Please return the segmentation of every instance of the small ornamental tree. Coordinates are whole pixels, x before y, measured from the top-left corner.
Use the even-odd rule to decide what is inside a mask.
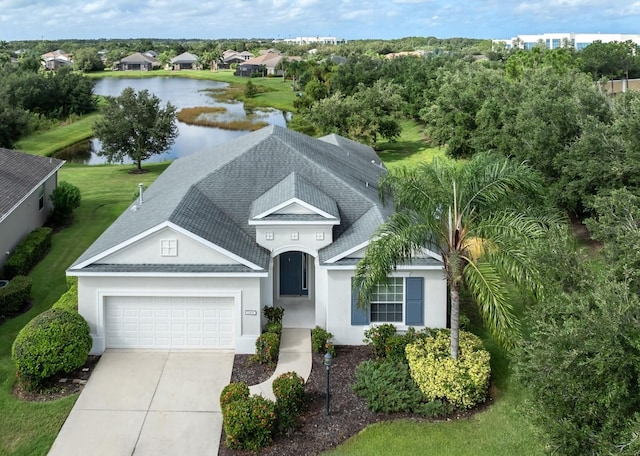
[[[138,171],[141,171],[141,162],[154,155],[163,153],[173,144],[178,133],[176,122],[176,108],[169,102],[164,109],[160,107],[160,99],[146,90],[135,92],[133,88],[127,86],[119,97],[106,97],[108,104],[104,111],[103,119],[98,121],[94,127],[94,134],[102,143],[102,150],[96,153],[101,156],[105,156],[109,162],[122,161],[126,156],[136,162]]]
[[[73,210],[80,206],[81,198],[81,194],[79,188],[67,182],[61,181],[53,191],[50,198],[54,206],[52,217],[55,224],[64,224],[70,221],[72,217]]]

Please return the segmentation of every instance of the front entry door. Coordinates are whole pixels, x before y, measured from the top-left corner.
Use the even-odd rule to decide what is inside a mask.
[[[302,252],[287,252],[280,255],[280,295],[299,296],[304,295],[308,295],[307,259],[307,255]]]

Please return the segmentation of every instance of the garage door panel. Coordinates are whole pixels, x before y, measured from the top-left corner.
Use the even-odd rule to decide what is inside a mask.
[[[195,348],[223,348],[228,349],[234,347],[234,311],[233,298],[151,297],[108,297],[105,303],[105,320],[107,348],[161,348],[166,349]]]

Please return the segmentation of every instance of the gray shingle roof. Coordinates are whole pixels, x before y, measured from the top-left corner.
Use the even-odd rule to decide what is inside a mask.
[[[369,239],[391,209],[382,207],[378,199],[376,184],[385,170],[370,162],[375,153],[365,145],[366,153],[362,153],[364,149],[351,146],[346,150],[332,142],[316,139],[282,127],[269,126],[203,152],[175,160],[145,193],[143,204],[135,203],[137,210],[127,210],[114,222],[74,264],[71,268],[102,255],[111,249],[148,230],[166,222],[171,222],[229,251],[266,270],[269,265],[270,253],[255,242],[255,227],[248,224],[254,202],[262,198],[271,201],[271,197],[266,195],[291,175],[299,175],[298,183],[305,182],[296,190],[316,204],[326,206],[331,199],[335,202],[340,224],[334,227],[334,243],[328,247],[330,255],[321,254],[321,258],[331,258],[337,250],[345,251]],[[288,183],[281,186],[291,189]]]
[[[170,62],[171,64],[190,63],[195,63],[198,61],[198,57],[188,52],[185,52],[171,59]]]
[[[268,190],[253,202],[251,209],[250,217],[253,218],[269,210],[294,198],[296,198],[336,218],[339,217],[338,207],[335,201],[315,186],[310,184],[302,177],[297,173],[293,172],[281,181]]]
[[[82,271],[89,272],[103,273],[116,272],[143,273],[239,273],[237,272],[247,273],[256,272],[251,269],[243,265],[197,264],[109,264],[95,263],[85,267]]]
[[[9,149],[0,148],[0,221],[4,219],[20,202],[63,165],[64,161],[58,159],[33,155]]]

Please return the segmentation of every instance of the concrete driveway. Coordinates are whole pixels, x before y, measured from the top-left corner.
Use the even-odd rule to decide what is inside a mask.
[[[62,428],[49,453],[50,456],[92,455],[124,456],[163,455],[217,455],[222,427],[222,417],[219,404],[220,391],[230,382],[234,356],[233,352],[209,351],[186,352],[125,350],[107,350],[101,358]]]

